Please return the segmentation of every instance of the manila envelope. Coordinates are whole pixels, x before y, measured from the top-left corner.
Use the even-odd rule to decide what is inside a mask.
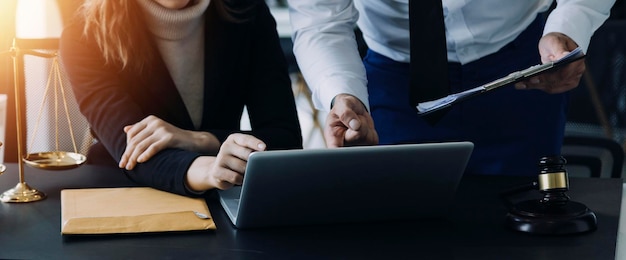
[[[192,198],[145,187],[132,187],[130,188],[104,188],[82,189],[66,189],[61,191],[61,211],[62,215],[61,234],[102,234],[182,231],[215,229],[216,227],[204,199],[200,198]]]

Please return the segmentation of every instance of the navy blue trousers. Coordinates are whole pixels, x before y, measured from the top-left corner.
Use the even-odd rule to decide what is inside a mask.
[[[370,50],[364,59],[368,80],[369,100],[372,114],[381,144],[419,143],[449,141],[472,141],[475,147],[466,170],[466,174],[513,175],[522,175],[533,176],[538,174],[538,162],[541,157],[560,154],[565,125],[568,94],[548,94],[539,90],[516,90],[513,85],[508,85],[454,105],[441,120],[434,124],[429,123],[416,114],[416,109],[409,104],[409,64],[397,62]],[[540,63],[537,45],[542,33],[543,20],[539,18],[515,40],[497,52],[481,59],[467,64],[449,63],[449,77],[453,93],[476,87],[508,74]]]

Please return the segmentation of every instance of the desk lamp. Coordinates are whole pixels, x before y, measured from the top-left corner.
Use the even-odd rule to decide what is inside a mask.
[[[532,187],[537,188],[543,194],[543,198],[522,201],[517,203],[511,204],[505,222],[508,227],[518,231],[536,234],[559,235],[581,233],[595,230],[597,227],[597,219],[595,213],[582,203],[572,201],[566,193],[569,188],[568,176],[564,167],[566,160],[562,156],[542,157],[539,163],[540,172],[538,178],[538,182],[533,182]]]

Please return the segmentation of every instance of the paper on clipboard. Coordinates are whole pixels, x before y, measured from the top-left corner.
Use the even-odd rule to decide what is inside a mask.
[[[418,115],[425,115],[430,113],[450,106],[461,101],[488,91],[513,83],[521,81],[527,78],[532,77],[544,72],[550,71],[561,66],[583,58],[585,55],[580,47],[578,47],[559,60],[542,64],[532,66],[524,70],[514,72],[502,78],[493,81],[478,87],[473,88],[465,91],[449,95],[445,97],[431,101],[422,102],[417,104]]]

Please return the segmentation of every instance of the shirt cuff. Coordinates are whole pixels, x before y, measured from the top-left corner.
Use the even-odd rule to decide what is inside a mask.
[[[368,94],[366,84],[359,80],[353,79],[334,79],[330,78],[319,83],[321,84],[313,94],[313,101],[316,108],[317,109],[328,112],[331,108],[331,103],[335,96],[342,94],[349,94],[356,97],[364,104],[366,109],[370,111],[368,99]]]
[[[557,6],[549,15],[545,25],[543,35],[553,32],[563,33],[569,37],[578,44],[579,47],[586,53],[588,49],[591,38],[594,33],[606,20],[610,13],[611,1],[598,1],[593,3],[593,8],[590,6],[583,6],[582,3],[566,5],[562,7]]]

